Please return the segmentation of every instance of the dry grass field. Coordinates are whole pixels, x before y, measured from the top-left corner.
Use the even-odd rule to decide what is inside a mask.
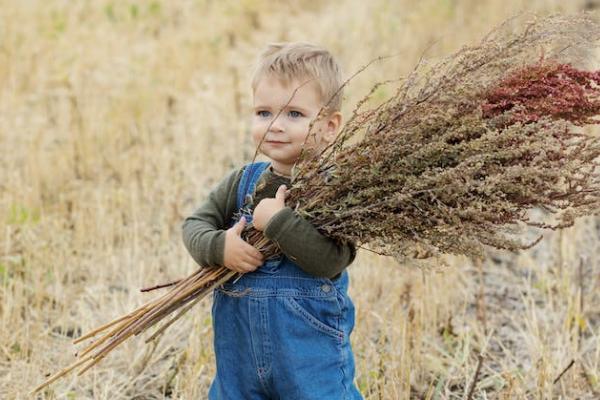
[[[397,55],[368,68],[346,89],[345,115],[376,81],[407,74],[431,42],[430,57],[444,55],[478,39],[501,20],[520,11],[571,13],[594,4],[588,0],[358,0],[277,2],[262,0],[224,1],[0,0],[0,399],[29,398],[28,392],[50,374],[74,361],[73,338],[136,307],[155,294],[140,294],[139,288],[185,276],[197,267],[181,242],[181,224],[228,169],[249,161],[253,152],[248,132],[251,68],[258,52],[268,41],[307,40],[327,46],[338,56],[348,76],[377,55]],[[480,368],[472,399],[591,399],[600,397],[600,219],[589,218],[562,232],[549,232],[537,247],[517,255],[495,252],[480,266],[460,258],[449,258],[447,268],[421,270],[363,251],[349,268],[357,323],[352,339],[356,357],[358,385],[366,399],[468,399],[481,354]],[[82,377],[68,376],[38,395],[44,399],[205,399],[214,370],[209,300],[205,300],[151,346],[136,337]]]

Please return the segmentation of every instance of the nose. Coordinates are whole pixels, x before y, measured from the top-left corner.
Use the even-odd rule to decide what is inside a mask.
[[[269,130],[273,132],[283,132],[284,130],[284,126],[281,115],[280,115],[276,117],[272,122]]]

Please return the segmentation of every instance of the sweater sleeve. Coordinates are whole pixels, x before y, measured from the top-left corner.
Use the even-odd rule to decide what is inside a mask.
[[[346,244],[340,244],[319,232],[310,222],[296,213],[290,207],[285,207],[273,216],[266,226],[264,233],[267,238],[277,243],[285,255],[300,266],[304,271],[315,276],[332,278],[340,273],[354,260],[356,253],[354,245],[350,243]]]
[[[193,259],[200,265],[205,267],[214,266],[222,266],[227,225],[233,214],[236,206],[236,195],[242,169],[237,169],[230,172],[209,194],[207,198],[193,214],[185,219],[182,225],[182,235],[184,244]]]

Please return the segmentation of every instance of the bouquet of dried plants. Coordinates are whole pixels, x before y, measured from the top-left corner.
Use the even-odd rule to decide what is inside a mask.
[[[593,49],[600,37],[600,26],[586,15],[556,16],[533,20],[517,33],[512,31],[513,20],[507,21],[489,34],[477,45],[464,48],[435,64],[429,64],[422,59],[408,77],[402,80],[395,94],[382,103],[369,107],[371,95],[385,82],[378,84],[357,106],[335,142],[318,155],[304,154],[297,163],[287,203],[325,234],[342,242],[349,241],[381,253],[402,258],[423,259],[447,253],[481,258],[485,245],[514,251],[530,247],[538,242],[522,243],[516,234],[525,227],[555,229],[570,226],[577,217],[598,213],[600,209],[600,138],[586,132],[583,127],[600,122],[600,71],[590,72],[571,66],[585,58],[585,52]],[[79,338],[76,342],[103,334],[79,354],[79,361],[55,375],[34,390],[40,389],[80,366],[80,374],[92,367],[122,342],[171,316],[148,340],[152,340],[218,285],[234,277],[236,273],[223,267],[202,268],[183,280],[162,286],[172,286],[168,292],[134,311]],[[246,240],[268,255],[278,251],[259,231],[246,230]],[[528,211],[538,207],[556,216],[553,223],[531,220]]]

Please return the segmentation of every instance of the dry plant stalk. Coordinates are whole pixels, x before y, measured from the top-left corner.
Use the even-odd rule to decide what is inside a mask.
[[[463,48],[432,66],[422,60],[388,100],[370,109],[364,109],[380,83],[357,106],[335,141],[319,155],[303,154],[295,169],[288,204],[325,234],[341,242],[352,242],[398,258],[431,258],[443,254],[457,254],[481,258],[485,245],[513,251],[527,248],[538,242],[522,243],[513,236],[527,226],[545,229],[557,229],[572,225],[576,217],[598,213],[600,209],[600,139],[585,133],[580,127],[597,123],[600,112],[600,72],[585,72],[566,63],[580,61],[579,53],[595,46],[600,36],[600,26],[584,14],[576,16],[555,16],[533,20],[519,33],[511,33],[512,19],[493,30],[477,45]],[[223,267],[201,269],[177,283],[167,293],[132,312],[94,330],[78,339],[75,343],[105,333],[77,355],[80,359],[33,390],[38,391],[78,367],[85,372],[131,335],[138,335],[173,313],[179,311],[147,340],[152,340],[208,293],[237,274]],[[277,253],[277,248],[249,225],[244,237],[267,256]],[[530,220],[526,212],[536,206],[557,215],[557,223],[549,224]]]

